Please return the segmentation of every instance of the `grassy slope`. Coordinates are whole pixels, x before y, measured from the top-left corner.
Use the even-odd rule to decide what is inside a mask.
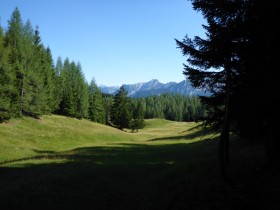
[[[0,160],[2,161],[14,159],[18,159],[30,156],[41,155],[70,150],[78,147],[82,147],[106,144],[120,140],[125,141],[129,140],[130,136],[120,131],[107,126],[105,126],[85,120],[81,120],[59,116],[45,116],[38,120],[30,118],[23,118],[12,121],[6,124],[0,124],[0,134],[1,138],[0,143]]]
[[[114,128],[85,120],[81,120],[53,115],[55,116],[45,116],[38,120],[30,118],[23,118],[12,121],[6,124],[0,124],[0,163],[6,161],[44,155],[50,155],[54,153],[59,153],[69,151],[81,147],[117,145],[123,143],[157,144],[156,140],[166,138],[165,144],[170,143],[169,137],[173,138],[175,136],[177,140],[186,138],[186,133],[193,133],[188,129],[196,125],[193,123],[179,123],[158,119],[148,120],[146,128],[137,133],[124,132]],[[191,139],[193,141],[197,141],[196,137]]]
[[[262,179],[262,169],[256,169],[263,154],[259,147],[254,149],[236,144],[237,140],[231,141],[232,155],[232,168],[229,172],[235,183],[234,186],[230,186],[221,181],[219,174],[217,155],[217,142],[212,134],[207,134],[208,131],[194,128],[197,124],[191,123],[180,123],[156,119],[147,121],[147,127],[137,133],[123,132],[107,126],[101,125],[84,120],[79,120],[58,116],[45,116],[40,120],[26,118],[14,120],[7,124],[0,124],[0,162],[19,159],[16,161],[0,165],[0,209],[64,209],[157,209],[244,209],[248,208],[261,209],[277,209],[279,203],[275,194],[279,188],[279,184],[274,187],[272,192],[265,187],[278,177],[276,172],[268,182],[258,182]],[[41,157],[37,159],[24,160],[25,157]],[[253,180],[246,178],[252,176],[257,177]],[[265,194],[266,200],[262,200]]]

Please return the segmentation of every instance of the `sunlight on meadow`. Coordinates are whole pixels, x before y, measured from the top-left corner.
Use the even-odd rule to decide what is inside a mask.
[[[94,147],[114,148],[119,147],[124,148],[130,145],[156,145],[179,144],[186,144],[213,137],[213,133],[209,133],[207,130],[203,131],[201,127],[197,127],[199,123],[176,122],[159,119],[145,120],[146,127],[134,133],[129,130],[122,131],[114,128],[85,120],[81,120],[54,115],[52,116],[44,116],[38,120],[26,117],[18,119],[14,119],[7,123],[1,124],[0,134],[1,138],[0,143],[0,162],[13,167],[18,165],[19,160],[23,164],[27,164],[31,162],[35,164],[41,163],[46,165],[49,161],[54,162],[63,162],[67,160],[63,157],[74,155],[73,152],[76,149]]]

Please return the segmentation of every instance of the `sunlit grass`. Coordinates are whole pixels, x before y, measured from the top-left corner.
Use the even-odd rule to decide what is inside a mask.
[[[242,205],[248,207],[258,207],[255,197],[251,193],[258,182],[249,185],[243,180],[245,174],[255,169],[263,158],[261,147],[252,148],[239,139],[232,137],[230,142],[231,168],[229,172],[231,178],[240,183],[244,189],[230,187],[222,181],[219,173],[218,148],[218,135],[208,128],[201,128],[199,123],[174,122],[161,119],[146,120],[146,127],[135,134],[129,130],[122,131],[111,127],[91,122],[87,120],[80,120],[55,115],[51,116],[44,116],[38,120],[26,117],[12,120],[8,123],[0,124],[0,209],[18,209],[19,206],[28,209],[94,209],[98,210],[109,209],[151,209],[156,210],[185,209],[241,209]],[[245,198],[250,198],[248,202]]]
[[[0,162],[5,162],[13,160],[45,155],[51,155],[68,152],[76,148],[104,146],[112,147],[123,147],[124,144],[155,145],[161,145],[179,143],[191,143],[206,138],[208,134],[201,132],[201,128],[194,128],[199,125],[193,122],[189,123],[183,122],[176,122],[160,119],[156,119],[146,120],[146,128],[140,129],[138,133],[133,133],[129,130],[122,131],[108,126],[88,121],[84,119],[80,120],[61,116],[54,115],[52,116],[43,116],[39,120],[31,118],[25,117],[18,119],[14,119],[6,123],[0,124]]]
[[[23,158],[29,156],[47,154],[51,152],[56,152],[70,150],[77,147],[98,145],[118,141],[127,141],[131,139],[131,137],[125,133],[116,129],[85,120],[78,120],[73,118],[69,118],[61,116],[44,116],[38,120],[26,117],[18,119],[14,119],[8,123],[0,124],[0,161]]]

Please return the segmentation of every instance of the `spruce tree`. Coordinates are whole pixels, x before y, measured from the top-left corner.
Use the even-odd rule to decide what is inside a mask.
[[[132,116],[131,127],[132,131],[136,130],[138,133],[138,129],[140,129],[144,127],[144,112],[143,107],[141,101],[137,102],[139,103],[134,104],[134,106],[132,108]]]
[[[75,101],[76,107],[75,106],[76,113],[76,117],[79,118],[87,118],[88,116],[88,100],[89,102],[88,95],[88,85],[85,79],[80,62],[79,61],[76,65],[75,70],[76,70],[74,78],[75,82],[73,83],[76,84],[75,94],[75,98],[76,102]]]
[[[40,61],[38,57],[38,53],[34,44],[34,31],[30,22],[31,21],[27,21],[23,28],[22,39],[23,37],[23,46],[22,61],[24,66],[23,71],[23,81],[22,110],[23,114],[35,117],[39,117],[43,112],[43,107],[44,103],[42,94],[43,88],[43,79],[41,73],[41,65]]]
[[[113,98],[113,96],[112,95],[104,94],[103,97],[104,102],[105,116],[105,124],[108,125],[112,126],[111,116],[112,114]]]
[[[58,77],[58,81],[59,81],[58,85],[59,99],[58,107],[56,112],[57,114],[66,115],[67,98],[66,95],[67,95],[66,84],[67,75],[65,69],[66,67],[69,63],[69,59],[65,59],[65,61],[63,62],[61,57],[58,57],[56,65],[55,70],[59,76]],[[65,62],[66,61],[68,62]]]
[[[71,67],[70,62],[68,58],[64,59],[63,70],[61,73],[62,87],[62,99],[59,106],[61,111],[61,114],[74,117],[75,116],[74,99],[73,88],[74,90],[73,83],[73,79],[71,75]]]
[[[59,113],[59,106],[61,102],[63,90],[62,87],[62,82],[63,82],[61,77],[61,73],[63,70],[63,65],[62,58],[59,56],[57,59],[55,66],[55,96],[57,104],[56,109],[55,108],[54,113]]]
[[[106,123],[105,114],[104,102],[103,101],[102,95],[94,79],[92,79],[92,80],[89,87],[89,119],[92,121],[104,124]]]
[[[275,49],[279,46],[279,39],[277,35],[278,14],[279,8],[277,1],[264,1],[250,0],[247,12],[246,26],[244,30],[246,32],[248,43],[243,49],[242,59],[243,63],[243,69],[240,81],[241,85],[240,85],[237,93],[235,106],[237,109],[236,114],[239,118],[238,125],[239,134],[247,139],[254,141],[257,139],[262,138],[265,143],[265,149],[268,159],[273,162],[276,162],[280,160],[280,145],[278,129],[279,113],[278,108],[280,97],[280,87],[278,79],[278,66],[279,51]],[[242,101],[242,105],[237,102]]]
[[[128,94],[123,85],[122,85],[115,96],[114,95],[112,110],[111,114],[111,118],[113,125],[122,130],[125,128],[130,128],[131,118],[131,104],[129,99],[127,95]]]
[[[182,41],[176,40],[178,47],[181,48],[183,55],[188,56],[188,64],[185,64],[184,73],[191,82],[194,87],[204,88],[213,93],[210,99],[201,98],[205,104],[211,107],[213,111],[212,120],[221,131],[220,137],[219,154],[221,165],[221,174],[226,179],[226,170],[229,160],[229,140],[231,100],[236,85],[238,85],[238,79],[241,70],[240,63],[240,50],[247,41],[242,33],[243,22],[245,14],[246,2],[240,1],[207,1],[193,0],[192,3],[195,10],[200,11],[206,20],[208,25],[203,26],[206,31],[206,39],[196,36],[193,40],[187,37]]]
[[[43,69],[42,74],[43,78],[44,92],[44,100],[45,104],[44,108],[43,113],[48,114],[52,113],[57,109],[58,105],[58,100],[56,96],[57,92],[56,82],[57,78],[55,72],[51,51],[49,47],[45,48],[42,45],[43,54],[42,61],[41,59]]]
[[[64,61],[63,67],[60,71],[59,81],[61,82],[60,86],[59,86],[61,97],[59,105],[58,113],[68,116],[79,118],[87,118],[88,116],[88,89],[88,85],[83,74],[81,65],[78,61],[77,65],[73,60],[71,63],[67,57]],[[57,65],[61,65],[60,60]],[[61,68],[61,66],[56,66],[56,68]]]

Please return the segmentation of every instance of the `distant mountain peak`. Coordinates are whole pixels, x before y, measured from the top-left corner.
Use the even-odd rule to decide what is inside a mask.
[[[155,79],[153,79],[148,82],[149,83],[160,83],[159,80]]]
[[[203,90],[195,88],[192,87],[190,82],[186,80],[184,80],[178,83],[174,82],[169,82],[165,84],[160,82],[156,79],[153,79],[147,82],[141,82],[134,84],[124,84],[124,87],[128,93],[128,96],[137,98],[150,96],[151,95],[160,95],[166,93],[174,94],[187,95],[209,95]],[[115,94],[118,90],[121,87],[117,86],[103,86],[105,85],[99,86],[99,87],[102,93],[111,94]]]

